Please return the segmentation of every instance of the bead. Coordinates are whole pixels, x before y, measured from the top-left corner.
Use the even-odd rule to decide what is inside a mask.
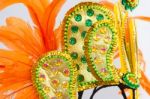
[[[65,76],[69,76],[70,72],[68,68],[65,68],[63,71],[63,72]]]
[[[74,17],[77,22],[78,22],[82,20],[82,16],[80,14],[76,14],[78,15],[74,15],[76,16]]]
[[[45,67],[48,67],[48,65],[49,64],[45,63],[44,62],[43,67],[47,68]]]
[[[84,56],[81,57],[81,62],[84,63],[86,63],[86,57]]]
[[[100,14],[96,16],[96,19],[99,21],[104,19],[104,16],[101,14]]]
[[[84,39],[86,35],[86,31],[84,31],[81,33],[81,37]]]
[[[55,63],[56,66],[59,66],[63,64],[63,61],[61,59],[57,59]]]
[[[62,96],[62,92],[60,91],[56,91],[56,93],[55,93],[57,97],[61,97]]]
[[[49,93],[50,91],[50,87],[44,86],[44,89],[45,93]]]
[[[90,17],[94,15],[94,11],[92,9],[88,9],[87,11],[87,15]]]
[[[77,26],[73,26],[72,25],[71,30],[73,33],[77,33],[79,29]]]
[[[76,44],[76,38],[72,37],[71,36],[69,43],[72,45]]]
[[[101,67],[100,72],[106,72],[106,68],[102,68]]]
[[[63,83],[62,81],[62,87],[66,89],[68,86],[68,82],[64,81]]]
[[[85,23],[86,26],[88,27],[92,26],[92,21],[89,19],[87,19]]]
[[[84,76],[80,74],[79,74],[77,78],[78,82],[80,82],[84,81]]]
[[[51,81],[53,82],[51,83],[55,86],[53,87],[58,87],[59,83],[59,80],[55,79]]]
[[[71,55],[72,59],[77,59],[78,57],[78,53],[74,52],[72,52]]]

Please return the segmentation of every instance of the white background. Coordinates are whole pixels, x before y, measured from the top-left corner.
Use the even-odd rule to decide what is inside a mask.
[[[146,69],[146,75],[149,76],[149,80],[150,78],[150,43],[150,22],[147,22],[136,20],[137,29],[138,33],[138,43],[139,47],[143,52],[144,57],[146,61],[147,66]],[[7,8],[2,11],[0,11],[0,25],[6,24],[5,23],[5,19],[10,16],[15,16],[21,18],[32,25],[33,25],[32,21],[26,8],[23,4],[16,4]],[[95,95],[94,99],[123,99],[122,96],[118,95],[118,90],[120,90],[116,87],[109,87],[111,88],[106,88],[102,90],[101,90]],[[150,18],[150,0],[139,0],[140,2],[138,7],[132,12],[133,16],[143,15],[144,16],[149,16]],[[63,7],[57,18],[56,27],[60,24],[64,16],[68,9],[72,7],[78,3],[84,1],[95,1],[99,2],[101,0],[67,0],[67,1]],[[141,92],[140,90],[141,99],[150,99],[150,96],[141,88],[140,87]],[[91,96],[91,91],[93,90],[87,90],[89,91],[85,91],[83,98],[84,99],[89,99],[90,94]],[[0,48],[4,47],[3,44],[0,43]],[[113,1],[118,1],[116,0],[115,0]],[[110,0],[112,1],[114,0]]]

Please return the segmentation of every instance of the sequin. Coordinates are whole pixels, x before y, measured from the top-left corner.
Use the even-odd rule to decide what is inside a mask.
[[[82,20],[82,16],[80,14],[76,14],[78,15],[74,15],[76,16],[74,17],[77,22],[80,22]]]
[[[86,31],[84,31],[81,33],[81,37],[84,39],[86,35]]]
[[[78,53],[76,52],[72,52],[71,55],[72,59],[77,59],[78,57]]]
[[[69,69],[65,68],[63,72],[65,76],[69,76],[70,72]]]
[[[87,11],[87,15],[90,17],[94,15],[94,11],[92,9],[88,9]]]
[[[73,33],[77,33],[79,29],[77,26],[73,26],[72,25],[71,30]]]
[[[84,76],[80,74],[79,74],[77,78],[78,82],[80,82],[84,81]]]
[[[59,84],[59,80],[55,79],[53,81],[52,79],[52,83],[56,88]]]
[[[92,26],[92,21],[93,20],[87,19],[85,23],[86,26],[88,27]]]
[[[96,17],[97,20],[99,21],[104,19],[104,16],[102,14],[98,14]]]
[[[71,45],[75,45],[76,43],[76,38],[72,37],[71,37],[69,42]]]
[[[44,62],[43,67],[47,68],[45,67],[48,67],[48,65],[49,64],[45,63]]]
[[[84,63],[86,63],[86,57],[84,56],[81,57],[81,62]]]
[[[62,92],[60,91],[56,91],[56,93],[55,93],[57,97],[61,97],[62,96]]]

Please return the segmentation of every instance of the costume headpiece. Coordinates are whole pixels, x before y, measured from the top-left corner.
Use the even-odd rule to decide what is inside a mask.
[[[99,3],[93,2],[84,2],[78,4],[67,12],[63,21],[59,28],[54,31],[53,29],[58,10],[60,9],[65,0],[52,1],[48,7],[47,0],[37,2],[28,0],[23,2],[28,8],[35,24],[37,26],[33,29],[27,24],[21,20],[16,18],[9,18],[7,21],[7,26],[1,27],[0,30],[0,41],[4,43],[10,50],[0,50],[0,66],[2,67],[1,71],[3,71],[0,75],[0,95],[3,99],[11,95],[20,99],[24,96],[23,92],[19,92],[19,90],[25,90],[25,92],[32,92],[27,96],[33,96],[33,98],[37,99],[38,97],[46,99],[74,99],[81,98],[84,90],[97,87],[118,86],[121,90],[125,99],[126,97],[124,90],[126,88],[128,88],[130,92],[130,98],[139,99],[139,93],[138,89],[140,84],[140,80],[141,74],[140,68],[141,60],[139,56],[142,56],[138,53],[137,40],[137,34],[134,21],[134,18],[129,15],[129,10],[133,10],[138,4],[138,0],[123,0],[118,2],[114,4],[109,2],[103,1]],[[3,2],[0,1],[0,9],[1,9],[14,2],[18,0],[12,0],[12,2],[8,2],[7,0],[3,0]],[[117,66],[114,61],[115,59],[119,59],[120,67]],[[141,17],[136,17],[136,18],[145,20],[149,20],[149,18]],[[14,86],[10,86],[8,82],[14,83]],[[10,77],[11,78],[5,81],[6,77]],[[40,11],[35,11],[37,7]],[[28,78],[29,82],[25,82]],[[149,93],[148,88],[145,88]],[[25,88],[31,88],[26,90]],[[96,93],[97,89],[94,89]],[[142,78],[145,80],[147,78]],[[22,95],[19,97],[20,93]],[[33,4],[32,6],[31,1]],[[12,94],[15,93],[16,95]]]

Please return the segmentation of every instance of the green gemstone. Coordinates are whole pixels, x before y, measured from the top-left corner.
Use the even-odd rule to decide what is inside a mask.
[[[78,82],[80,82],[84,81],[84,76],[80,74],[79,74],[77,78]]]
[[[76,64],[76,67],[78,71],[80,68],[78,64]]]
[[[92,26],[92,21],[89,19],[87,19],[85,23],[86,26],[88,27]]]
[[[85,38],[86,34],[86,31],[84,31],[81,33],[81,37],[84,38]]]
[[[81,57],[81,62],[84,63],[86,63],[86,57],[84,56]]]
[[[96,16],[96,18],[99,22],[99,20],[103,20],[104,18],[105,17],[101,14],[100,14]]]
[[[72,45],[76,44],[76,38],[72,37],[71,36],[69,43]]]
[[[77,26],[73,26],[72,25],[71,30],[73,33],[77,33],[79,29]]]
[[[76,14],[78,15],[74,15],[76,16],[74,17],[77,22],[78,22],[82,20],[82,16],[80,14]]]
[[[91,17],[92,16],[94,15],[94,11],[92,9],[88,9],[87,11],[87,15]]]
[[[91,72],[89,68],[90,67],[87,67],[87,71],[90,72]]]
[[[78,57],[78,53],[74,52],[72,52],[71,55],[72,59],[77,59]]]

